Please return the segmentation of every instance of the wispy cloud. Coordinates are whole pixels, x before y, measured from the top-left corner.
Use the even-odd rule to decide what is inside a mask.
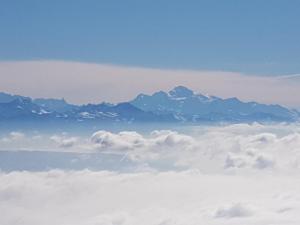
[[[75,103],[81,103],[107,101],[117,102],[130,100],[138,94],[142,92],[149,94],[159,90],[169,90],[177,85],[184,85],[204,94],[216,95],[222,97],[237,97],[248,102],[253,100],[265,103],[279,103],[284,105],[296,107],[300,106],[300,102],[299,98],[291,97],[298,95],[300,87],[300,82],[285,78],[256,76],[232,72],[220,71],[169,70],[120,66],[86,63],[58,61],[23,61],[19,62],[0,62],[0,90],[3,91],[35,97],[51,97],[60,98],[64,97],[68,100]]]
[[[299,79],[300,78],[300,74],[289,74],[291,75],[287,75],[277,76],[278,79],[283,79],[281,80],[288,79]]]

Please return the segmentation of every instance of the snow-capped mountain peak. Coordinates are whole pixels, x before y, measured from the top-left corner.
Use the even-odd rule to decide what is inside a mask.
[[[98,104],[72,105],[68,103],[63,99],[32,99],[27,97],[4,94],[0,95],[0,122],[6,122],[15,120],[22,121],[56,121],[60,123],[63,121],[70,123],[87,121],[100,123],[107,122],[164,122],[180,122],[184,123],[215,122],[243,122],[266,121],[270,122],[283,121],[294,121],[299,120],[300,113],[295,110],[290,110],[279,105],[269,105],[252,102],[243,102],[236,98],[223,99],[218,97],[199,94],[183,86],[178,86],[168,92],[159,91],[151,95],[139,94],[133,101],[116,104],[104,103]]]
[[[168,92],[169,96],[173,97],[174,98],[185,98],[193,96],[195,93],[191,90],[183,86],[178,86],[176,87],[170,91]]]
[[[178,86],[167,93],[162,91],[157,92],[150,96],[141,94],[130,103],[145,111],[149,111],[160,114],[163,113],[173,113],[178,118],[184,118],[181,120],[195,122],[195,120],[200,121],[265,121],[263,120],[272,121],[287,121],[294,120],[297,116],[295,113],[288,109],[277,105],[269,105],[252,102],[242,102],[236,97],[225,99],[213,96],[199,94],[183,86]]]

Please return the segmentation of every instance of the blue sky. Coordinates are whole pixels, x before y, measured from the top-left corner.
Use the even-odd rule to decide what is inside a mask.
[[[53,0],[49,1],[33,0],[20,1],[15,0],[7,1],[1,0],[0,15],[0,25],[1,29],[0,42],[0,61],[49,59],[54,60],[64,60],[103,63],[155,68],[220,70],[269,75],[277,75],[299,73],[300,69],[300,28],[300,1],[295,0],[283,1],[274,0],[264,1],[257,0],[195,1],[164,0],[160,1],[104,1],[99,0],[79,1]]]

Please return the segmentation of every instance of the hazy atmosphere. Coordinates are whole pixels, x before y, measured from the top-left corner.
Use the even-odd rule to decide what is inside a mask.
[[[0,225],[211,225],[300,225],[300,219],[300,83],[300,29],[300,0],[249,1],[181,0],[152,1],[52,0],[0,1],[0,199]]]
[[[18,94],[38,98],[42,97],[47,98],[64,98],[72,103],[99,103],[103,101],[114,102],[128,101],[140,93],[144,92],[150,94],[156,91],[163,90],[167,91],[172,89],[175,85],[185,85],[200,93],[225,97],[237,97],[246,101],[256,101],[264,103],[282,104],[294,108],[300,108],[300,102],[299,98],[290,98],[299,94],[300,84],[300,75],[264,76],[260,76],[253,74],[245,74],[237,72],[193,70],[158,69],[100,64],[59,61],[24,61],[22,62],[4,62],[0,63],[0,74],[5,75],[0,77],[0,89],[9,93]]]

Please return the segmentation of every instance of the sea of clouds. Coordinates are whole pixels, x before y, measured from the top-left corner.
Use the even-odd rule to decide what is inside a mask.
[[[152,170],[159,170],[170,168],[177,170],[197,169],[205,173],[225,173],[241,171],[247,172],[258,170],[272,172],[294,172],[300,169],[300,126],[296,124],[263,125],[259,124],[236,124],[238,125],[195,127],[191,127],[178,130],[156,130],[146,133],[140,133],[136,131],[128,131],[114,132],[102,130],[95,132],[88,136],[80,135],[75,136],[69,133],[43,134],[37,132],[33,134],[28,134],[16,131],[4,134],[0,138],[1,149],[2,151],[55,152],[59,153],[64,152],[78,154],[84,154],[88,157],[92,157],[97,154],[102,154],[115,156],[119,156],[120,162],[124,161],[128,161],[140,166],[147,167]]]
[[[16,131],[3,134],[0,138],[1,149],[0,154],[0,167],[11,160],[10,169],[0,171],[0,225],[41,225],[55,224],[66,225],[174,225],[199,224],[224,225],[246,224],[299,225],[300,219],[300,126],[296,124],[261,125],[256,123],[218,126],[187,127],[174,130],[156,130],[147,133],[135,131],[114,132],[101,130],[85,136],[67,133],[44,134],[37,132],[27,133]],[[70,167],[66,168],[52,164],[43,169],[25,170],[16,169],[15,164],[29,163],[31,165],[50,162],[39,156],[45,154],[50,157],[49,153],[59,155],[53,158],[65,164],[70,160]],[[90,162],[103,165],[101,167],[89,167]],[[74,167],[79,162],[86,162],[83,167]],[[22,154],[22,160],[14,160],[17,154]],[[71,154],[64,159],[62,154]],[[12,152],[16,155],[4,156]],[[29,153],[31,157],[23,156]],[[90,161],[95,158],[99,161]]]
[[[196,171],[174,172],[144,172],[119,174],[115,172],[82,170],[76,171],[51,170],[47,172],[13,172],[0,174],[0,208],[1,212],[0,221],[1,225],[51,225],[55,224],[66,225],[161,225],[212,224],[216,225],[253,224],[257,225],[265,224],[299,225],[300,195],[299,191],[300,179],[290,176],[252,176],[207,175]]]

